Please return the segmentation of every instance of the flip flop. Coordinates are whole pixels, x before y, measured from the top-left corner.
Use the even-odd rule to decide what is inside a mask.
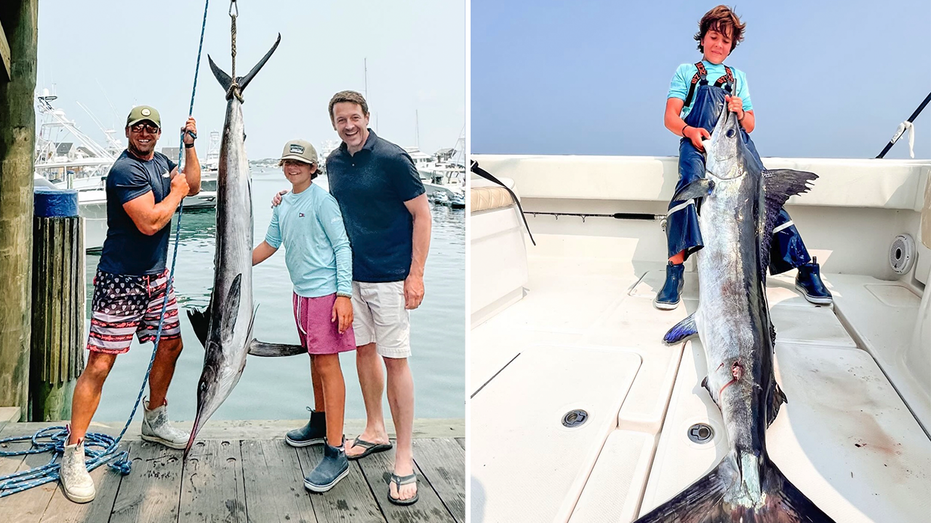
[[[358,437],[354,439],[352,446],[359,446],[365,449],[361,454],[352,456],[348,455],[348,452],[346,455],[349,460],[357,460],[365,457],[373,453],[382,452],[389,450],[393,447],[391,443],[386,444],[374,443],[363,440]]]
[[[413,504],[419,500],[419,487],[417,492],[411,499],[402,500],[391,496],[390,487],[390,483],[392,482],[396,484],[398,492],[400,492],[400,486],[412,483],[417,484],[417,478],[415,472],[407,476],[399,476],[393,473],[390,476],[388,495],[388,500],[394,504],[404,506]]]

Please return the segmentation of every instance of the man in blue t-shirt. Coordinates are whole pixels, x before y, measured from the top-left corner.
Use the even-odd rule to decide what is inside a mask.
[[[134,333],[142,343],[155,340],[166,292],[168,299],[159,343],[149,377],[150,395],[144,407],[141,439],[160,443],[174,449],[184,449],[189,434],[172,427],[168,420],[166,394],[182,347],[177,303],[169,285],[166,267],[169,227],[174,212],[185,196],[198,194],[200,186],[200,167],[194,146],[197,122],[189,117],[184,127],[185,168],[180,174],[171,159],[154,151],[161,132],[159,112],[148,106],[136,106],[128,115],[125,130],[128,146],[111,167],[106,182],[108,230],[94,282],[91,325],[87,346],[89,353],[85,369],[77,381],[73,395],[71,424],[62,460],[60,477],[65,495],[74,502],[85,503],[93,500],[96,494],[93,481],[86,469],[83,442],[87,429],[99,403],[103,384],[118,355],[129,351]]]

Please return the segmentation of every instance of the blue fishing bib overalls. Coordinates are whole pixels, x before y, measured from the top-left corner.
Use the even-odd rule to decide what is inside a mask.
[[[698,69],[685,102],[686,107],[694,93],[694,105],[684,120],[688,126],[705,129],[711,134],[722,110],[726,110],[725,96],[731,94],[734,84],[734,78],[730,68],[726,68],[727,74],[718,79],[713,86],[708,84],[704,66],[700,62],[695,65]],[[686,258],[703,247],[695,200],[670,202],[667,213],[666,229],[669,258],[684,250]],[[811,259],[801,238],[788,213],[782,208],[775,225],[771,248],[770,274],[775,275],[808,263]],[[684,137],[680,140],[678,169],[680,177],[676,187],[678,191],[696,180],[705,177],[705,156],[693,146],[690,139]],[[751,154],[762,167],[762,162],[748,133],[741,127],[741,136]]]

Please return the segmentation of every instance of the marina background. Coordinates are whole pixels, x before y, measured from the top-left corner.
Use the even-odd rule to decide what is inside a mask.
[[[421,307],[411,313],[412,356],[409,360],[414,378],[416,418],[464,418],[465,314],[465,212],[436,204],[433,209],[433,230],[425,277],[425,298]],[[299,419],[308,416],[305,406],[313,406],[309,359],[306,355],[286,358],[249,358],[239,384],[212,419]],[[213,280],[215,241],[215,211],[187,211],[183,214],[175,277],[176,293],[180,308],[204,308],[208,303]],[[254,268],[254,299],[258,306],[255,324],[255,337],[264,341],[299,344],[291,306],[292,288],[282,250]],[[131,350],[118,358],[106,382],[95,420],[108,421],[124,420],[128,417],[151,356],[152,344],[140,345],[135,338]],[[186,315],[182,312],[182,333],[184,345],[168,395],[172,419],[192,420],[196,411],[196,387],[202,368],[204,350],[194,334]],[[289,187],[280,170],[253,170],[254,243],[261,243],[271,216],[270,201],[275,192]],[[355,352],[342,354],[340,359],[346,386],[346,419],[364,419],[365,413],[355,367]],[[87,254],[87,306],[90,307],[93,288],[91,282],[100,256]],[[168,262],[170,267],[173,252],[175,224],[173,220]],[[386,417],[391,416],[385,399],[384,410]]]

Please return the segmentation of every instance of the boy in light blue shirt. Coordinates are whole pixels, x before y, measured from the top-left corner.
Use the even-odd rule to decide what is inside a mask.
[[[356,345],[352,324],[352,253],[338,204],[328,192],[311,181],[317,176],[318,161],[316,152],[311,144],[302,140],[293,140],[285,144],[280,163],[286,177],[292,184],[292,190],[274,210],[265,240],[253,250],[253,265],[260,263],[275,253],[280,246],[285,245],[286,263],[294,289],[293,302],[295,318],[301,344],[310,354],[315,406],[307,426],[287,432],[286,442],[296,448],[324,442],[324,458],[304,480],[305,488],[315,492],[326,492],[350,472],[343,444],[343,422],[345,406],[345,385],[339,362],[339,353],[354,350]]]

